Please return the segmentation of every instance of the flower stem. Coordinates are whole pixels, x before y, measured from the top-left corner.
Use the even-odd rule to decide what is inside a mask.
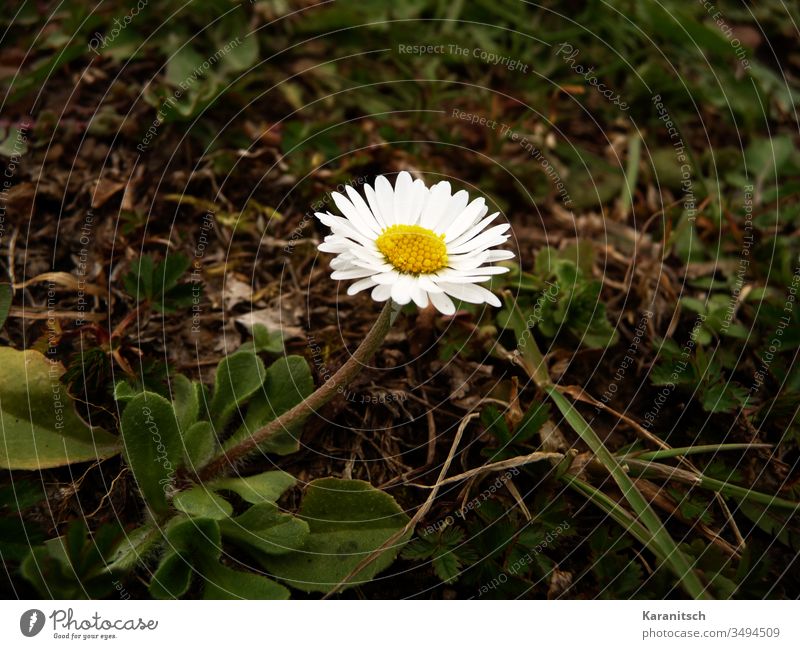
[[[323,406],[353,380],[381,345],[393,322],[397,312],[396,307],[390,299],[386,303],[377,320],[353,354],[335,374],[308,397],[295,406],[253,433],[250,437],[229,449],[222,451],[197,473],[200,480],[205,481],[218,477],[255,452],[263,442],[278,432],[287,429],[295,420],[302,420]]]

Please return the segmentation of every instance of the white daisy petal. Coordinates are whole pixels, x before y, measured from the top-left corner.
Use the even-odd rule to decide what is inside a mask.
[[[347,294],[351,296],[356,294],[364,290],[372,287],[376,285],[374,281],[371,277],[368,277],[355,282],[347,288]]]
[[[374,245],[373,238],[357,230],[353,223],[344,218],[330,214],[316,213],[317,218],[325,225],[330,227],[334,234],[347,237],[366,246]]]
[[[372,269],[356,268],[355,269],[337,270],[331,274],[331,278],[335,280],[340,280],[357,279],[374,275],[374,271]]]
[[[477,304],[486,302],[493,306],[498,307],[502,306],[499,299],[492,293],[483,287],[475,284],[467,284],[445,283],[443,282],[439,284],[447,294],[466,302]]]
[[[421,213],[429,195],[429,191],[422,180],[418,179],[414,181],[411,194],[410,206],[408,210],[407,223],[412,224],[417,224],[421,217]]]
[[[371,297],[375,300],[380,302],[384,302],[390,298],[392,289],[392,285],[376,285],[373,289],[371,293]]]
[[[441,181],[432,187],[428,193],[427,199],[423,207],[420,220],[420,225],[425,228],[432,229],[440,219],[450,200],[451,196],[451,189],[449,181]]]
[[[453,273],[455,275],[465,276],[470,274],[493,275],[503,274],[509,272],[509,268],[501,266],[482,266],[471,270],[458,270]]]
[[[402,276],[399,280],[392,285],[391,292],[391,299],[398,304],[403,305],[408,304],[411,300],[411,295],[413,287],[412,282],[410,281],[408,276]]]
[[[351,221],[354,226],[361,232],[365,234],[372,232],[377,236],[380,232],[376,224],[372,227],[370,222],[375,220],[365,218],[352,202],[343,195],[337,192],[333,192],[332,197],[337,207],[347,219]]]
[[[450,198],[446,207],[439,220],[431,229],[438,233],[444,233],[455,220],[466,208],[469,198],[468,194],[465,190],[461,190]]]
[[[456,228],[455,224],[447,233],[445,239],[448,243],[454,246],[467,241],[475,237],[481,232],[493,221],[499,216],[499,211],[481,220],[478,216],[477,224],[467,225],[464,229]],[[488,211],[488,207],[484,208]],[[462,225],[467,222],[465,220]]]
[[[487,262],[493,262],[511,259],[515,256],[513,252],[508,250],[493,250],[488,252]]]
[[[474,275],[472,276],[450,276],[438,279],[439,283],[466,284],[474,284],[474,283],[487,281],[491,279],[491,277],[487,275],[483,276],[479,275]]]
[[[428,293],[442,293],[443,291],[434,281],[431,276],[426,276],[422,275],[418,277],[418,283],[419,287]]]
[[[338,270],[347,269],[354,267],[354,265],[348,257],[344,255],[341,255],[331,260],[330,265],[334,270]]]
[[[446,226],[442,223],[437,231],[445,234],[445,241],[449,242],[457,237],[467,229],[472,227],[481,216],[488,209],[485,203],[485,199],[481,198],[476,199],[454,218],[450,224]]]
[[[393,205],[394,223],[398,223],[409,224],[414,222],[410,214],[408,214],[410,205],[411,196],[413,185],[413,180],[410,174],[406,171],[402,171],[398,175],[395,182],[393,201]]]
[[[375,190],[379,207],[384,221],[388,227],[397,223],[394,213],[394,191],[388,180],[383,176],[377,176],[375,183]]]
[[[365,185],[365,194],[371,210],[381,230],[384,229],[390,225],[383,216],[380,207],[375,190],[369,185]]]
[[[371,230],[379,235],[383,228],[380,225],[373,212],[358,192],[351,185],[346,185],[345,188],[348,196],[357,211],[361,216]]]
[[[445,315],[451,315],[455,314],[455,306],[452,300],[444,293],[428,293],[431,302],[438,311]]]
[[[317,247],[322,252],[330,253],[335,254],[345,252],[348,248],[347,244],[342,243],[338,243],[325,241]]]
[[[448,252],[455,254],[481,250],[490,246],[497,245],[506,241],[508,237],[502,234],[510,228],[510,224],[502,224],[491,228],[476,237],[457,246],[448,247]]]
[[[413,286],[411,292],[411,298],[419,308],[423,308],[427,307],[429,302],[428,295],[423,289],[418,286]]]
[[[487,262],[487,255],[486,250],[472,254],[462,254],[449,256],[448,261],[449,261],[448,266],[453,269],[460,270],[472,270]]]
[[[377,284],[382,284],[391,285],[399,281],[401,276],[395,269],[390,271],[386,272],[375,275],[374,278]]]

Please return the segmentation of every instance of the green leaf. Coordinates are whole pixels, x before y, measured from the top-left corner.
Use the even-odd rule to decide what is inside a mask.
[[[153,597],[160,599],[178,598],[187,592],[191,584],[192,574],[198,566],[218,562],[221,552],[221,536],[218,521],[205,518],[187,518],[180,515],[170,520],[166,527],[166,542],[167,552],[161,560],[150,584],[150,591]]]
[[[206,421],[200,421],[192,425],[184,435],[185,447],[186,465],[191,468],[197,469],[203,466],[215,455],[217,448],[217,438],[213,427],[211,423]]]
[[[181,440],[174,409],[171,403],[159,395],[151,392],[143,392],[128,403],[122,415],[120,426],[125,446],[125,456],[146,503],[155,513],[163,513],[169,511],[166,494],[169,490],[176,471],[183,455],[183,445]]]
[[[22,480],[18,478],[9,483],[0,487],[0,514],[5,509],[14,512],[20,512],[43,500],[46,496],[43,486],[42,481],[28,480]]]
[[[302,550],[278,557],[266,557],[261,560],[270,572],[290,585],[306,592],[327,592],[343,580],[363,560],[374,552],[391,537],[402,530],[409,520],[392,497],[362,481],[325,478],[310,483],[298,515],[308,523],[311,532]],[[411,533],[381,553],[378,558],[349,580],[348,586],[364,583],[386,568],[394,561],[400,548]]]
[[[6,283],[0,283],[0,328],[1,330],[4,326],[9,313],[13,296],[13,291],[10,285]]]
[[[167,546],[174,551],[189,557],[200,559],[201,558],[219,557],[221,553],[221,535],[218,521],[205,518],[190,518],[180,514],[169,521],[166,527],[166,536]]]
[[[125,535],[111,556],[105,568],[109,572],[126,572],[132,569],[144,559],[162,537],[161,531],[154,524],[150,523],[139,527]]]
[[[221,520],[225,519],[231,516],[233,512],[232,506],[224,499],[201,486],[197,486],[176,494],[173,501],[175,508],[191,516]]]
[[[514,435],[514,441],[520,443],[529,441],[534,435],[538,433],[542,426],[547,422],[550,417],[550,404],[543,404],[538,401],[534,401],[518,425]]]
[[[281,512],[275,503],[263,503],[252,506],[239,517],[221,522],[221,532],[225,538],[247,549],[270,555],[283,555],[301,548],[309,535],[309,525],[303,520]]]
[[[240,39],[239,44],[235,47],[231,48],[225,56],[224,65],[227,69],[239,72],[246,70],[255,64],[258,59],[259,46],[258,45],[258,39],[252,34]],[[244,27],[245,34],[248,29]]]
[[[432,565],[435,573],[442,582],[449,583],[453,583],[458,577],[460,573],[461,563],[453,550],[446,549],[441,551],[435,555],[432,561]]]
[[[154,263],[152,257],[148,255],[145,255],[131,263],[130,268],[123,281],[126,292],[138,301],[153,298],[153,273]]]
[[[243,478],[225,478],[213,481],[208,485],[210,489],[231,491],[238,494],[246,502],[255,504],[267,502],[272,503],[276,502],[285,491],[294,486],[296,479],[289,474],[281,471],[269,471],[254,476]]]
[[[289,599],[290,593],[288,589],[274,581],[262,575],[232,569],[217,563],[204,567],[203,574],[206,581],[202,599],[211,600],[244,599],[249,600],[282,600]]]
[[[88,599],[105,597],[113,588],[112,576],[105,570],[106,557],[110,555],[118,541],[120,530],[117,524],[103,525],[91,537],[83,520],[74,520],[69,525],[65,534],[46,541],[44,545],[31,548],[21,567],[23,576],[30,581],[42,597],[60,599]]]
[[[141,393],[141,390],[137,389],[124,379],[115,384],[114,391],[114,397],[115,401],[126,402],[134,398],[136,395]]]
[[[765,181],[774,180],[782,175],[782,170],[794,149],[793,139],[787,135],[782,135],[771,139],[758,138],[746,149],[745,156],[748,174],[755,174],[756,181],[759,185]]]
[[[745,401],[747,397],[747,391],[743,388],[730,382],[724,382],[720,381],[702,389],[701,394],[701,402],[703,407],[707,412],[714,413],[727,412],[735,409],[741,406]]]
[[[60,364],[50,361],[36,350],[20,351],[0,346],[0,468],[28,470],[36,470],[109,457],[121,451],[118,439],[98,427],[88,427],[77,414],[73,400],[59,380],[64,370]]]
[[[169,552],[161,561],[153,576],[149,588],[151,595],[157,599],[178,599],[187,592],[191,584],[192,572],[192,567],[188,560],[176,552]]]
[[[171,386],[172,390],[173,404],[178,424],[179,430],[184,434],[198,420],[200,409],[200,396],[199,385],[193,382],[183,375],[176,375],[173,380]]]
[[[263,353],[280,354],[284,352],[283,335],[281,331],[270,332],[264,324],[254,323],[252,329],[253,340],[243,343],[237,350],[237,352],[250,351],[257,353]]]
[[[0,137],[0,156],[8,158],[18,158],[28,151],[26,130],[20,126],[14,125],[9,128],[7,133],[4,128]]]
[[[274,419],[300,403],[314,391],[313,379],[307,362],[302,356],[290,355],[277,360],[267,369],[262,390],[257,393],[248,407],[244,423],[239,429],[223,446],[227,449],[248,438],[255,432]],[[284,455],[299,451],[299,434],[303,421],[297,420],[285,430],[280,431],[259,445],[262,452],[269,452]]]
[[[236,409],[255,393],[264,382],[266,372],[263,363],[260,358],[253,353],[243,352],[238,352],[224,358],[218,365],[215,380],[215,388],[210,408],[212,419],[218,430],[222,430]]]
[[[164,295],[176,286],[179,279],[188,269],[190,265],[190,261],[187,256],[180,254],[168,254],[163,261],[157,264],[154,270],[153,277],[153,291],[154,295]]]
[[[202,56],[188,44],[184,44],[172,52],[167,63],[166,70],[166,80],[171,86],[178,87],[182,82],[186,83],[187,79],[195,75],[198,68],[202,67],[204,60]]]

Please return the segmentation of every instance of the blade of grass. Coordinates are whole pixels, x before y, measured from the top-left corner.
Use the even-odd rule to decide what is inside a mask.
[[[572,475],[566,474],[562,478],[569,486],[587,498],[610,516],[644,546],[650,549],[661,562],[666,562],[666,557],[652,541],[652,534],[625,509],[618,503],[590,484]]]
[[[639,166],[641,158],[641,139],[637,131],[630,135],[628,146],[628,157],[625,176],[625,182],[620,199],[620,215],[623,220],[629,216],[634,198],[634,193],[638,179]]]
[[[770,506],[794,510],[800,510],[800,503],[791,501],[719,480],[708,477],[702,474],[695,474],[668,465],[636,459],[627,458],[623,460],[630,468],[635,475],[666,478],[690,484],[721,493],[726,496],[758,503]]]
[[[658,548],[665,561],[674,571],[687,593],[692,597],[698,599],[706,599],[711,598],[694,570],[691,563],[679,548],[663,525],[656,513],[611,452],[607,448],[596,433],[569,401],[551,384],[544,388],[566,420],[577,433],[604,466],[619,487],[635,514],[652,535],[649,545],[652,550]]]
[[[641,523],[651,534],[646,545],[673,570],[685,591],[695,599],[711,599],[697,575],[693,570],[691,562],[680,550],[652,508],[614,456],[606,447],[596,433],[569,401],[563,396],[551,382],[545,362],[526,320],[509,291],[504,291],[504,297],[510,313],[509,324],[515,332],[521,357],[520,363],[534,382],[549,395],[567,422],[589,447],[613,478]]]
[[[651,451],[635,451],[618,457],[622,461],[629,459],[646,460],[658,460],[696,454],[712,453],[722,451],[745,450],[749,450],[761,448],[772,448],[772,444],[765,444],[738,443],[734,444],[702,445],[688,447],[684,447]]]

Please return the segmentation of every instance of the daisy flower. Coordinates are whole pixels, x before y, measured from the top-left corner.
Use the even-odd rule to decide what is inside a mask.
[[[334,254],[332,280],[356,280],[347,290],[349,296],[370,288],[373,300],[383,302],[390,298],[401,306],[413,300],[421,309],[431,304],[444,315],[455,314],[453,298],[475,304],[485,303],[500,307],[499,298],[478,283],[487,281],[494,275],[507,272],[507,268],[490,264],[514,257],[512,251],[492,249],[508,240],[510,223],[489,227],[500,212],[486,216],[488,208],[482,196],[469,203],[469,194],[464,189],[453,194],[449,182],[443,180],[429,188],[420,180],[414,180],[406,171],[398,174],[394,189],[385,176],[377,176],[374,186],[365,185],[366,200],[350,186],[346,187],[347,197],[339,193],[331,194],[335,204],[343,216],[318,212],[314,215],[332,231],[319,246],[320,251]]]

